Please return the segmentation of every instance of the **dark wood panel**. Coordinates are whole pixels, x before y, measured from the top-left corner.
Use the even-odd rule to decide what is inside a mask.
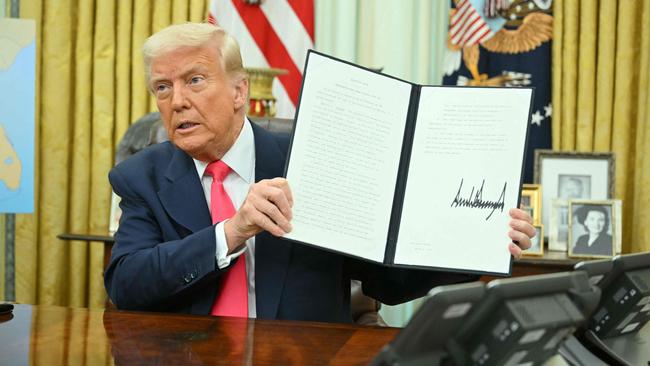
[[[108,363],[113,359],[117,365],[146,364],[190,364],[321,365],[325,364],[358,365],[367,364],[381,348],[397,334],[398,329],[369,327],[341,324],[259,320],[186,315],[94,310],[45,306],[16,305],[13,315],[0,316],[0,364],[21,364],[28,360],[30,364],[85,364]]]

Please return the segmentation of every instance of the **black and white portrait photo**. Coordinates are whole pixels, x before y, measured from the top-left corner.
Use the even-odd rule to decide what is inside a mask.
[[[570,254],[573,256],[594,257],[611,257],[614,253],[614,244],[612,218],[612,205],[607,203],[572,203],[570,207],[572,215],[569,230],[571,237],[571,250]]]
[[[591,176],[587,175],[582,175],[560,174],[558,177],[558,198],[571,199],[591,199]]]

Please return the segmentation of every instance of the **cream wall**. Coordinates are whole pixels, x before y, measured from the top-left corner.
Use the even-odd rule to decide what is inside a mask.
[[[385,73],[414,82],[425,84],[439,84],[442,77],[442,53],[446,44],[446,31],[448,19],[449,2],[445,1],[362,0],[316,0],[315,46],[320,51],[372,68],[383,67]]]

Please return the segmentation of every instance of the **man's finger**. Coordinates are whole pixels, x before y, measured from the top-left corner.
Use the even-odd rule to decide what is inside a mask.
[[[272,186],[281,189],[284,193],[288,201],[290,206],[293,206],[293,198],[292,193],[287,180],[284,178],[275,178],[268,181],[268,183]]]
[[[265,194],[265,198],[275,204],[285,217],[289,220],[292,218],[292,213],[291,206],[287,197],[284,191],[276,187],[268,186],[270,187],[266,187]]]
[[[509,215],[514,219],[524,220],[525,221],[532,225],[532,218],[527,212],[520,209],[514,208],[513,208],[509,210]]]
[[[524,250],[530,248],[531,244],[530,238],[525,234],[521,232],[515,230],[511,230],[508,234],[514,243],[522,249]]]
[[[508,247],[510,252],[513,256],[516,259],[520,259],[522,255],[522,250],[518,246],[513,243],[509,243],[509,245]]]
[[[287,217],[282,213],[278,207],[271,202],[266,200],[261,199],[255,201],[254,204],[256,209],[270,219],[286,233],[287,232],[291,231],[291,225]]]
[[[274,222],[270,218],[259,211],[256,211],[253,215],[252,219],[255,224],[256,225],[263,230],[267,231],[273,235],[279,237],[285,234],[284,230]]]
[[[513,229],[523,233],[529,237],[530,238],[534,237],[536,234],[536,229],[529,223],[525,221],[521,220],[514,219],[509,222],[509,226]]]

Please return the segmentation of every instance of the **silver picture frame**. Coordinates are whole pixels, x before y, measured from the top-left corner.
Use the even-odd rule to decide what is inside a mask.
[[[591,199],[606,200],[614,197],[615,180],[615,155],[610,152],[575,152],[544,150],[535,150],[534,183],[541,185],[542,207],[547,209],[542,209],[542,224],[549,229],[548,233],[550,241],[550,235],[553,231],[553,227],[550,221],[553,200],[562,199],[568,200],[573,199]],[[557,250],[550,245],[549,250]]]

